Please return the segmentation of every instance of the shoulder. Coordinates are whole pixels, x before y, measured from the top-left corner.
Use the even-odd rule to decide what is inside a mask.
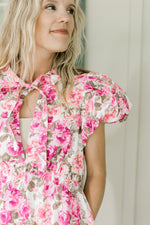
[[[85,76],[88,75],[86,76],[91,75],[96,75],[100,74],[100,73],[88,70],[84,69],[76,69],[77,73],[75,76],[79,76],[83,75]]]
[[[79,75],[80,74],[87,74],[85,73],[89,74],[87,73],[93,73],[93,74],[97,73],[89,70],[76,68],[78,69],[76,69]]]
[[[8,92],[12,91],[17,90],[17,85],[15,84],[17,84],[13,78],[12,73],[10,69],[10,68],[9,64],[8,66],[3,67],[5,68],[0,69],[0,89],[1,93],[5,93],[6,94]]]
[[[86,112],[95,113],[92,115],[98,115],[95,117],[99,118],[103,113],[103,118],[102,120],[106,122],[112,122],[121,121],[125,120],[126,116],[129,112],[130,109],[132,105],[124,90],[115,82],[109,77],[108,76],[101,73],[90,71],[89,71],[85,73],[81,73],[78,77],[78,81],[79,85],[81,85],[84,95],[83,96],[83,104],[86,109]]]
[[[7,75],[7,68],[6,67],[1,69],[0,70],[0,88],[8,86]]]
[[[91,71],[87,70],[82,70],[84,69],[80,70],[82,69],[78,70],[78,74],[75,75],[75,79],[80,79],[84,81],[85,82],[87,82],[93,79],[94,80],[101,77],[101,74],[98,72]]]
[[[84,70],[80,70],[80,74],[76,75],[75,78],[83,88],[84,90],[88,90],[89,88],[90,92],[92,90],[93,92],[96,91],[106,88],[107,89],[107,93],[104,94],[109,94],[108,91],[109,88],[110,92],[114,92],[115,90],[119,90],[123,92],[123,91],[120,86],[116,83],[108,76],[102,73],[97,72],[93,71]]]

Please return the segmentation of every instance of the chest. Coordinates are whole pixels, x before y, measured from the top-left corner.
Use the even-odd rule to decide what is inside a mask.
[[[60,157],[62,151],[62,157],[64,157],[70,150],[75,143],[78,142],[78,137],[80,136],[81,126],[81,108],[76,104],[76,100],[68,109],[66,106],[58,107],[56,93],[53,92],[49,97],[44,94],[42,97],[41,93],[37,90],[33,90],[21,99],[21,95],[18,97],[13,96],[13,98],[4,98],[3,103],[0,107],[1,113],[3,110],[3,115],[9,111],[8,116],[9,117],[4,120],[1,119],[0,132],[1,148],[0,154],[1,160],[10,159],[14,159],[14,157],[18,157],[25,158],[21,136],[20,127],[20,118],[33,118],[33,119],[30,125],[29,132],[27,136],[27,146],[26,153],[31,161],[36,161],[35,158],[43,152],[45,155],[47,151],[47,156],[42,156],[51,158],[56,159],[54,156]],[[5,101],[9,107],[2,107],[5,105]]]
[[[22,118],[33,118],[34,113],[36,105],[37,105],[37,101],[40,94],[38,90],[32,90],[24,99],[24,100],[20,108],[19,113],[19,117]]]

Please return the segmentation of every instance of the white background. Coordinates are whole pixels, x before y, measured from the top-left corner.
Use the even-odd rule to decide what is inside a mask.
[[[88,40],[87,63],[87,68],[91,70],[103,73],[109,76],[121,86],[125,90],[133,105],[132,110],[128,119],[124,124],[106,125],[106,135],[107,181],[106,190],[103,202],[96,219],[95,224],[98,225],[146,225],[150,223],[150,175],[149,177],[150,168],[150,90],[149,86],[150,82],[150,16],[150,0],[89,0],[87,3],[87,32]]]
[[[125,90],[133,105],[129,118],[126,122],[118,124],[106,125],[106,146],[107,176],[106,188],[103,201],[94,225],[146,225],[150,223],[150,175],[149,177],[150,168],[150,90],[149,86],[150,82],[150,16],[150,0],[87,0],[87,27],[88,49],[86,56],[86,61],[87,69],[103,73],[109,76]],[[8,2],[0,0],[0,19],[3,15],[4,11],[3,3]]]

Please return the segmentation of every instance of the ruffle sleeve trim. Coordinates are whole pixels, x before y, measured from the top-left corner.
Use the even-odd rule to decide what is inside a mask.
[[[101,122],[108,123],[122,122],[126,120],[128,116],[131,109],[132,105],[129,99],[124,91],[114,82],[108,77],[106,75],[100,74],[99,73],[95,74],[90,73],[85,75],[86,79],[83,80],[82,85],[83,83],[84,92],[82,110],[82,136],[83,142],[85,145],[89,135],[91,135],[98,126],[100,121]]]

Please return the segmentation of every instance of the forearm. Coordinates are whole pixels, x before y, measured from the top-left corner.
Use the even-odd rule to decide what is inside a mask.
[[[88,201],[89,204],[92,210],[94,219],[95,220],[97,214],[102,202],[105,190],[106,176],[104,175],[94,176],[87,177],[84,188],[84,192]]]

